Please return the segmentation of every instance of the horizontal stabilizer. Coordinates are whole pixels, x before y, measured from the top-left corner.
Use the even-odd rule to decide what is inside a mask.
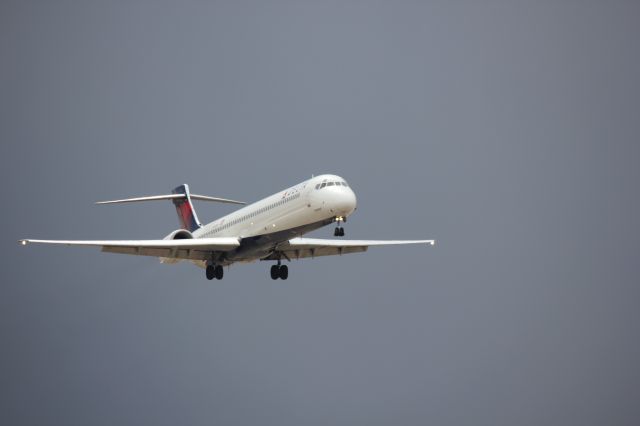
[[[114,200],[96,202],[95,204],[115,204],[120,203],[141,202],[148,201],[167,200],[186,199],[188,195],[184,194],[176,193],[178,194],[157,195]],[[244,202],[223,198],[192,194],[188,194],[191,199],[206,201],[234,204],[245,205],[246,203]]]

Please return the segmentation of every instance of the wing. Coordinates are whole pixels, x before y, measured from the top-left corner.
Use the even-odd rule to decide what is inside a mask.
[[[238,238],[202,238],[200,239],[160,240],[46,240],[24,239],[18,241],[23,245],[32,243],[74,246],[92,246],[101,247],[102,252],[170,258],[177,259],[204,260],[211,259],[211,252],[230,251],[240,245]]]
[[[302,238],[295,238],[277,246],[275,252],[263,260],[277,260],[280,253],[291,259],[296,258],[296,259],[320,256],[339,255],[351,253],[364,252],[371,246],[405,245],[410,244],[424,244],[432,246],[435,245],[435,240],[348,240],[326,239]]]

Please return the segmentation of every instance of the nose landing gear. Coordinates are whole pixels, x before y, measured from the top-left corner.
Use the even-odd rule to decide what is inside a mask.
[[[335,218],[337,225],[334,231],[334,236],[339,237],[341,237],[345,235],[344,233],[344,229],[341,225],[340,227],[341,222],[346,222],[346,217],[339,216]]]

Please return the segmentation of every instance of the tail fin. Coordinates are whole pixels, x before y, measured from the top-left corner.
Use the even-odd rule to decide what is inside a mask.
[[[201,227],[202,225],[199,221],[191,201],[191,197],[189,192],[189,188],[187,184],[183,184],[172,190],[172,194],[184,194],[185,198],[174,198],[172,201],[176,208],[180,223],[181,228],[192,232]]]

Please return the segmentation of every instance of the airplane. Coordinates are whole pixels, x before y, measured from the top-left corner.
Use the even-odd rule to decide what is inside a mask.
[[[166,200],[171,200],[175,207],[179,219],[180,229],[175,230],[161,240],[53,240],[21,239],[18,243],[25,245],[32,243],[74,246],[98,246],[104,252],[159,257],[162,263],[172,264],[185,260],[205,269],[207,280],[222,279],[224,275],[223,267],[236,263],[247,263],[259,260],[278,262],[271,266],[270,275],[273,280],[279,279],[286,280],[289,274],[288,266],[281,261],[362,252],[373,246],[412,244],[435,245],[435,240],[351,240],[306,238],[302,235],[336,222],[334,237],[344,237],[344,224],[357,207],[356,195],[344,179],[334,174],[323,174],[290,187],[249,205],[244,202],[223,198],[191,194],[187,184],[180,185],[169,194],[97,202],[96,204],[111,204]],[[198,200],[234,204],[247,206],[205,225],[200,222],[191,201]]]

